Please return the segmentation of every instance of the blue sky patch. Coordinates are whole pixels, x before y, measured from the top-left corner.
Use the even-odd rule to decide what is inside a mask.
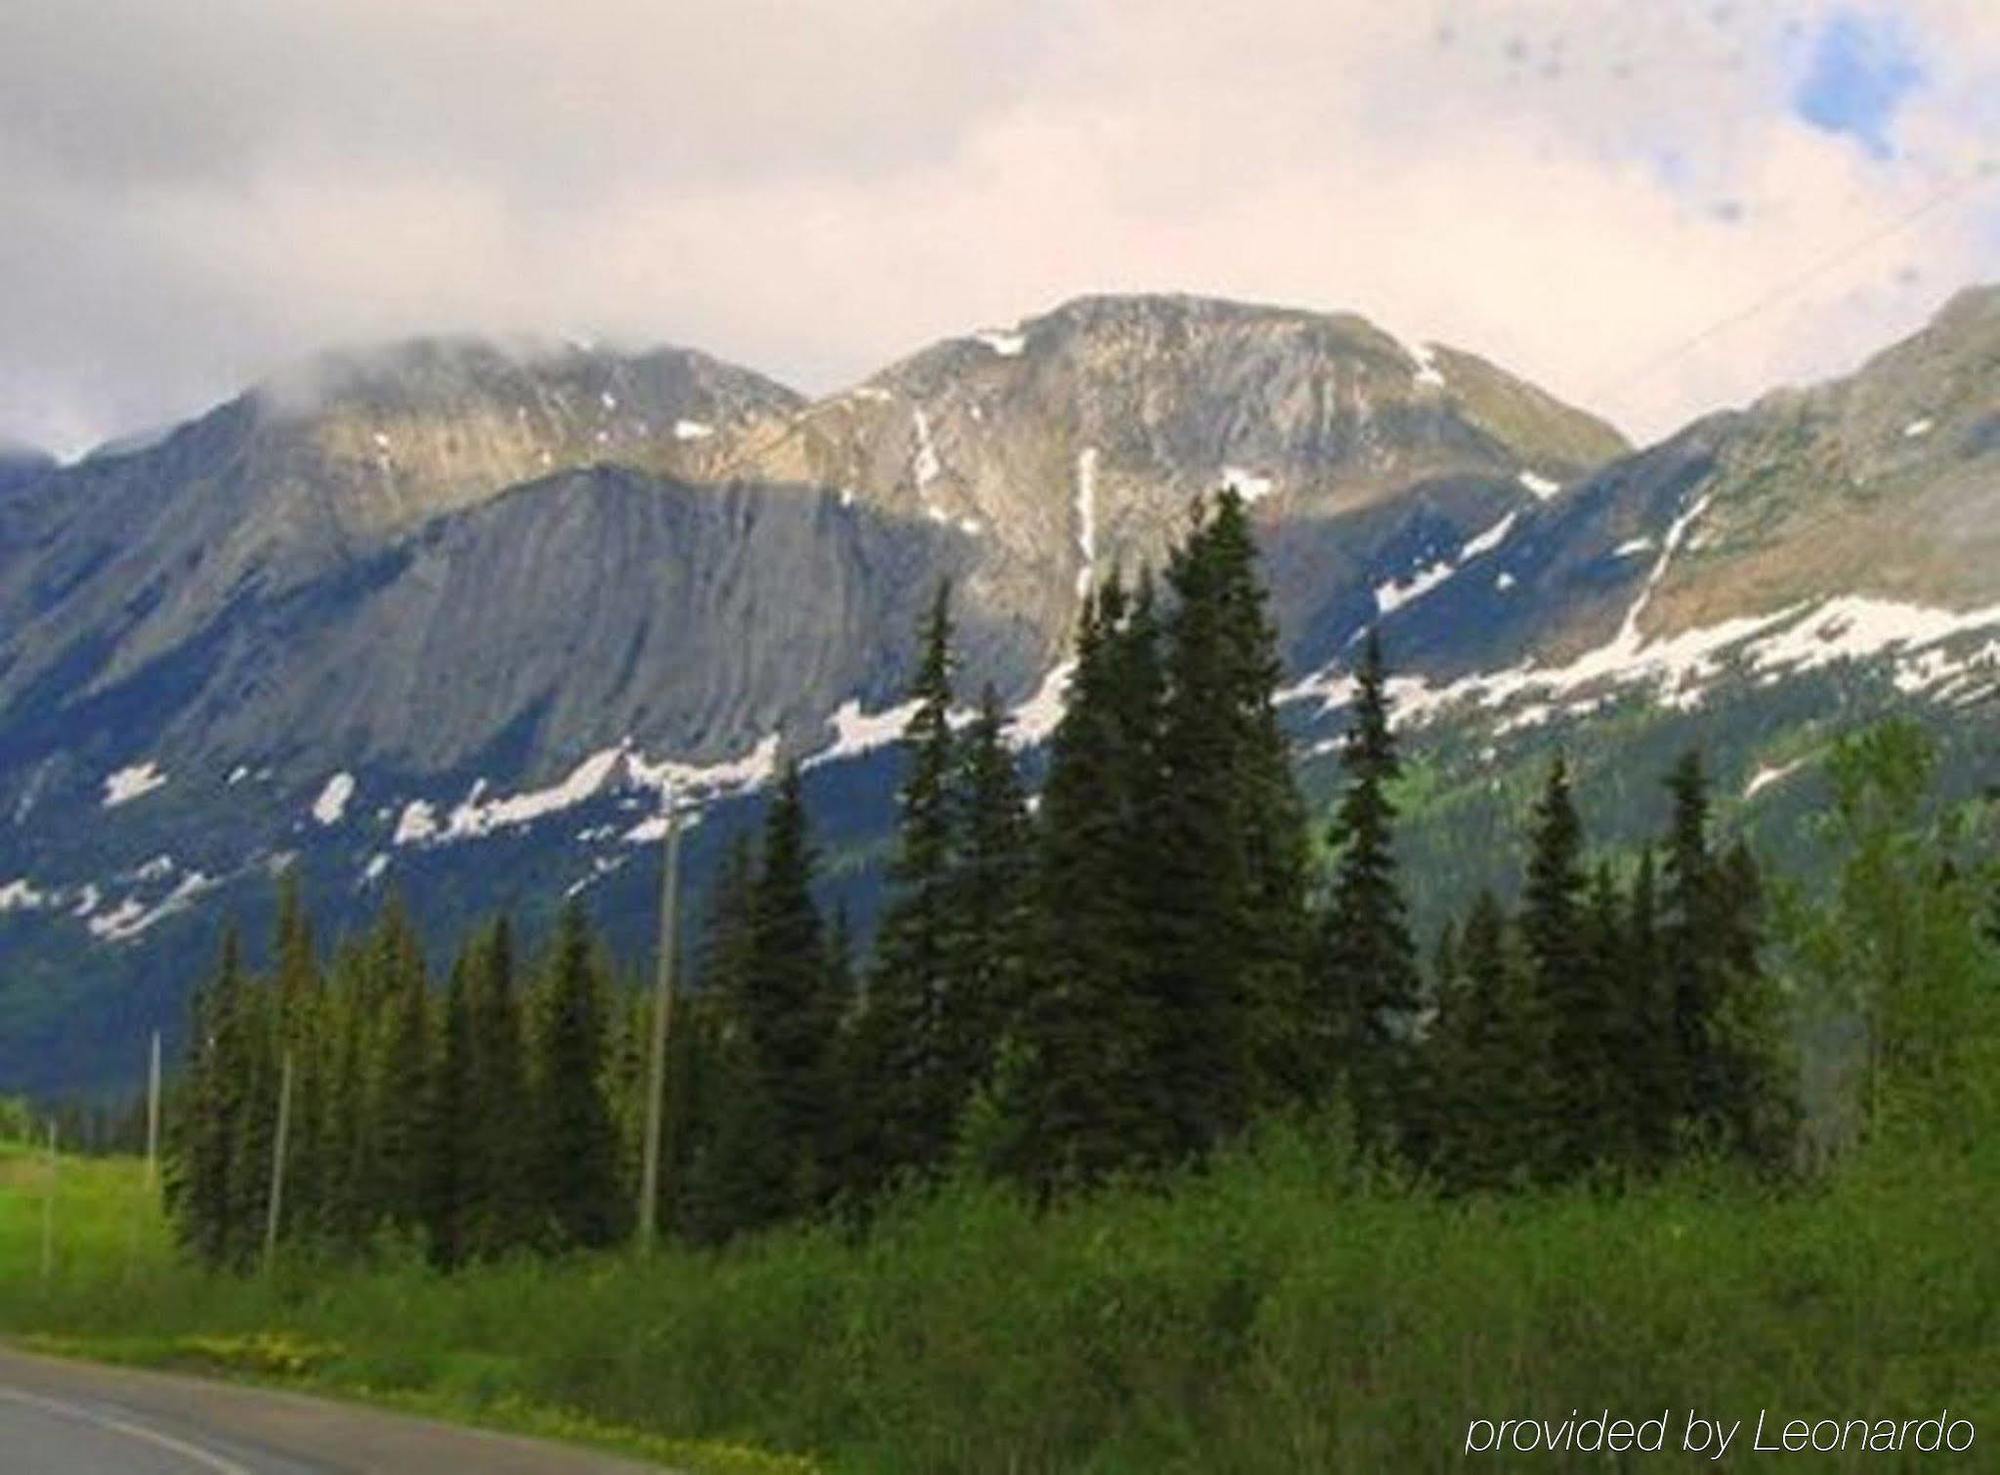
[[[1924,80],[1924,72],[1896,19],[1843,8],[1830,14],[1814,39],[1808,71],[1793,96],[1793,111],[1806,123],[1825,132],[1852,136],[1880,160],[1895,153],[1888,133],[1899,106]]]

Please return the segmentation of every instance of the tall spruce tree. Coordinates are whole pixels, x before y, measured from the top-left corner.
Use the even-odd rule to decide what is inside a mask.
[[[1624,1027],[1620,1036],[1621,1068],[1628,1136],[1638,1165],[1654,1169],[1671,1157],[1675,1144],[1676,1103],[1674,1065],[1678,1053],[1673,1042],[1673,1019],[1665,988],[1654,846],[1643,846],[1632,887],[1625,933]]]
[[[281,876],[275,951],[280,1054],[290,1054],[295,1069],[281,1232],[288,1240],[315,1234],[320,1218],[319,1201],[326,1169],[326,1111],[328,1060],[323,979],[314,947],[312,924],[305,905],[299,867],[293,864]]]
[[[954,784],[955,829],[960,842],[950,887],[950,912],[955,919],[950,964],[955,1004],[947,1040],[952,1072],[959,1083],[953,1099],[954,1116],[963,1112],[970,1092],[992,1079],[1000,1043],[1021,1006],[1031,921],[1034,851],[1022,781],[1006,737],[1006,719],[997,691],[989,684],[961,744]]]
[[[1718,1093],[1713,1112],[1713,1137],[1736,1155],[1770,1172],[1783,1171],[1792,1161],[1803,1116],[1787,1039],[1783,1002],[1762,961],[1765,889],[1759,866],[1740,839],[1724,853],[1717,868],[1719,936],[1716,940],[1718,987],[1711,1036]]]
[[[1709,810],[1708,784],[1698,751],[1689,750],[1676,762],[1666,782],[1673,806],[1665,846],[1662,949],[1670,1017],[1671,1089],[1675,1119],[1698,1131],[1709,1131],[1716,1124],[1723,1089],[1716,1055],[1713,1024],[1718,990],[1719,889],[1708,836]]]
[[[1608,862],[1600,861],[1591,874],[1584,918],[1586,960],[1590,989],[1579,1004],[1585,1016],[1563,1030],[1566,1046],[1576,1058],[1575,1068],[1590,1072],[1575,1094],[1588,1134],[1582,1161],[1623,1169],[1637,1166],[1640,1154],[1631,1094],[1632,1031],[1641,988],[1629,972],[1631,953],[1627,929],[1631,901],[1617,883]]]
[[[1520,923],[1539,1005],[1549,1029],[1549,1109],[1542,1123],[1541,1162],[1546,1173],[1561,1178],[1586,1168],[1601,1148],[1602,1096],[1604,1073],[1603,1002],[1586,935],[1582,828],[1572,798],[1566,762],[1560,754],[1553,760],[1531,823],[1530,850]]]
[[[473,1192],[477,1166],[474,1151],[478,1132],[475,1063],[474,977],[478,966],[475,944],[462,950],[451,971],[443,1005],[430,1089],[432,1110],[424,1210],[432,1262],[441,1268],[452,1269],[464,1261],[470,1249]]]
[[[432,1037],[431,1007],[422,946],[400,896],[386,906],[372,943],[371,963],[379,978],[376,987],[384,1003],[383,1034],[373,1094],[374,1175],[369,1194],[372,1228],[385,1224],[410,1235],[423,1232],[430,1148],[434,1129],[431,1059]]]
[[[1459,980],[1442,1007],[1438,1043],[1441,1110],[1434,1161],[1441,1180],[1456,1191],[1501,1190],[1534,1173],[1540,1163],[1548,1084],[1544,1058],[1549,1033],[1527,961],[1512,943],[1505,914],[1491,892],[1481,892],[1469,914],[1457,949]]]
[[[958,922],[953,883],[957,845],[953,792],[957,750],[951,727],[951,627],[948,585],[940,585],[921,634],[921,658],[909,692],[914,707],[903,733],[904,777],[900,793],[897,849],[890,868],[891,897],[879,931],[866,1006],[857,1028],[857,1106],[866,1116],[860,1169],[865,1187],[876,1186],[901,1172],[929,1173],[944,1162],[967,1084],[959,1070],[952,1039],[962,1001],[956,996],[954,968]]]
[[[680,1032],[691,1061],[681,1098],[684,1125],[676,1130],[684,1165],[679,1183],[676,1221],[687,1236],[707,1243],[725,1238],[733,1230],[741,1164],[724,1157],[724,1147],[742,1138],[745,1122],[761,1122],[762,1102],[744,1103],[737,1092],[753,1089],[747,1019],[757,865],[748,837],[738,835],[725,852],[709,891],[694,965],[699,988],[691,1002],[689,1030]]]
[[[1309,1031],[1318,1060],[1310,1083],[1311,1095],[1323,1095],[1343,1067],[1350,1085],[1358,1134],[1365,1144],[1388,1147],[1410,1137],[1420,1113],[1415,1094],[1415,1053],[1412,1047],[1419,1006],[1420,980],[1392,843],[1395,809],[1388,791],[1400,770],[1391,728],[1386,670],[1378,634],[1372,627],[1366,638],[1341,758],[1346,781],[1332,835],[1337,860],[1325,921]]]
[[[813,896],[815,860],[797,765],[786,765],[767,809],[760,867],[752,892],[748,942],[738,1014],[741,1046],[731,1052],[734,1071],[726,1087],[717,1147],[720,1209],[724,1233],[761,1228],[817,1206],[826,1194],[836,1143],[828,1111],[836,1006],[829,994],[823,926]]]
[[[1147,828],[1154,847],[1147,999],[1158,1023],[1149,1095],[1162,1104],[1170,1157],[1199,1156],[1241,1129],[1259,1107],[1290,1093],[1283,1075],[1303,991],[1308,942],[1304,819],[1273,701],[1280,673],[1275,634],[1256,572],[1256,548],[1242,499],[1226,489],[1197,521],[1167,570],[1174,601],[1168,626],[1166,691],[1159,747],[1160,792]]]
[[[533,1120],[535,1106],[527,1082],[523,1020],[516,982],[513,938],[510,921],[504,915],[494,920],[473,945],[467,1003],[470,1020],[469,1105],[465,1151],[465,1240],[468,1253],[489,1259],[525,1242],[532,1230],[533,1199],[530,1161],[524,1148],[522,1124]]]
[[[324,1128],[315,1235],[328,1245],[345,1250],[357,1249],[369,1231],[372,1193],[373,1099],[370,1083],[374,1036],[371,1026],[376,1005],[370,991],[372,972],[363,943],[351,940],[338,948],[331,968],[327,1002],[327,1034],[331,1056],[324,1079]]]
[[[602,1082],[606,1031],[604,986],[598,972],[589,926],[580,902],[574,898],[563,909],[537,985],[537,1027],[534,1032],[535,1060],[530,1074],[536,1106],[532,1161],[536,1200],[549,1238],[557,1248],[598,1249],[613,1242],[623,1226],[624,1203],[619,1191],[616,1136]]]
[[[172,1122],[167,1198],[179,1239],[200,1262],[212,1268],[229,1264],[239,1239],[233,1219],[239,1200],[231,1191],[235,1135],[239,1125],[247,1044],[242,1037],[242,997],[247,988],[236,927],[225,926],[214,973],[196,990],[192,1004],[187,1061]]]
[[[1053,735],[1039,818],[1031,979],[996,1088],[997,1114],[1005,1123],[998,1163],[1043,1196],[1157,1159],[1163,1151],[1164,1103],[1157,1099],[1148,1005],[1143,995],[1148,965],[1146,887],[1133,862],[1140,850],[1130,796],[1136,765],[1120,666],[1132,653],[1120,647],[1126,603],[1115,579],[1085,602],[1064,713]]]
[[[227,1025],[233,1064],[225,1064],[235,1091],[230,1148],[228,1237],[227,1262],[238,1267],[253,1265],[264,1243],[280,1087],[279,1062],[280,1028],[276,995],[268,981],[245,972],[234,995],[233,1018]]]

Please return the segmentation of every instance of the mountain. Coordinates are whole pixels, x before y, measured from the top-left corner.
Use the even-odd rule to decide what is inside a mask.
[[[651,904],[643,847],[664,779],[708,801],[689,856],[695,882],[782,752],[806,756],[837,882],[865,919],[896,774],[888,751],[918,612],[941,577],[952,580],[965,639],[961,690],[996,684],[1030,745],[1057,715],[1068,640],[1084,590],[1112,570],[1157,564],[1200,494],[1230,484],[1251,502],[1293,684],[1287,703],[1312,789],[1323,788],[1353,641],[1380,622],[1412,744],[1409,855],[1438,880],[1430,908],[1512,864],[1491,843],[1554,744],[1573,751],[1586,788],[1634,814],[1674,745],[1700,737],[1725,776],[1780,813],[1831,721],[1915,701],[1976,744],[1994,655],[2000,293],[1958,297],[1925,331],[1833,384],[1775,394],[1636,452],[1604,423],[1455,348],[1406,344],[1362,319],[1185,297],[1098,297],[933,346],[818,402],[701,355],[433,340],[317,359],[158,439],[27,477],[0,505],[0,1079],[107,1080],[129,1070],[120,1040],[144,1020],[177,1020],[187,972],[226,908],[258,923],[272,867],[297,856],[332,925],[357,917],[396,884],[441,923],[582,887],[635,947]]]
[[[1229,484],[1257,503],[1260,523],[1272,534],[1270,575],[1277,612],[1301,659],[1326,654],[1364,612],[1366,579],[1433,546],[1454,544],[1628,449],[1614,429],[1469,355],[1439,346],[1409,347],[1361,319],[1187,297],[1089,297],[1043,316],[935,345],[794,417],[778,436],[745,446],[733,464],[766,479],[851,489],[864,503],[963,530],[984,544],[971,598],[1048,632],[1048,658],[1057,656],[1079,588],[1111,568],[1156,565],[1184,527],[1191,499]]]
[[[11,488],[23,486],[44,476],[56,468],[56,460],[38,448],[0,438],[0,495],[4,495]]]
[[[1925,329],[1841,379],[1809,389],[1776,391],[1746,410],[1707,417],[1659,445],[1615,462],[1518,520],[1504,537],[1421,600],[1386,615],[1384,633],[1409,662],[1493,701],[1509,693],[1589,693],[1635,679],[1687,704],[1731,662],[1760,678],[1886,657],[1905,691],[1977,694],[1996,649],[1980,637],[2000,623],[2000,288],[1957,295]]]

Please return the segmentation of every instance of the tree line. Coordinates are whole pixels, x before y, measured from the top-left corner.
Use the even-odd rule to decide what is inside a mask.
[[[1518,903],[1483,894],[1420,961],[1395,853],[1399,764],[1384,653],[1371,632],[1360,657],[1331,826],[1316,838],[1276,713],[1280,662],[1244,504],[1228,491],[1199,509],[1159,579],[1110,577],[1085,602],[1064,712],[1032,799],[994,690],[959,708],[949,590],[941,588],[921,632],[887,904],[867,958],[816,900],[819,861],[797,767],[780,773],[756,842],[738,842],[712,884],[694,961],[695,986],[672,1019],[659,1221],[683,1239],[712,1243],[805,1215],[862,1212],[885,1193],[964,1170],[1004,1177],[1044,1201],[1106,1181],[1195,1165],[1269,1114],[1338,1113],[1366,1151],[1462,1192],[1656,1171],[1692,1150],[1725,1153],[1775,1171],[1792,1160],[1801,1117],[1778,989],[1765,966],[1766,886],[1748,850],[1716,843],[1701,760],[1689,753],[1667,778],[1670,824],[1630,865],[1595,864],[1560,756],[1528,821]],[[523,960],[504,917],[469,938],[438,989],[400,903],[322,964],[295,883],[286,881],[271,975],[251,978],[232,934],[195,998],[192,1038],[171,1114],[170,1204],[187,1245],[210,1264],[248,1264],[265,1232],[282,1060],[294,1071],[280,1239],[345,1251],[402,1233],[446,1266],[521,1250],[605,1247],[630,1233],[639,1176],[650,999],[626,986],[574,900],[539,953]]]

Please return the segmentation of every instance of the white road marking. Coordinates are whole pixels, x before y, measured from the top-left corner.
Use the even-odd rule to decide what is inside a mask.
[[[256,1475],[250,1469],[211,1452],[146,1427],[96,1413],[83,1407],[6,1388],[0,1388],[0,1399],[11,1401],[147,1443],[176,1454],[217,1475]]]

